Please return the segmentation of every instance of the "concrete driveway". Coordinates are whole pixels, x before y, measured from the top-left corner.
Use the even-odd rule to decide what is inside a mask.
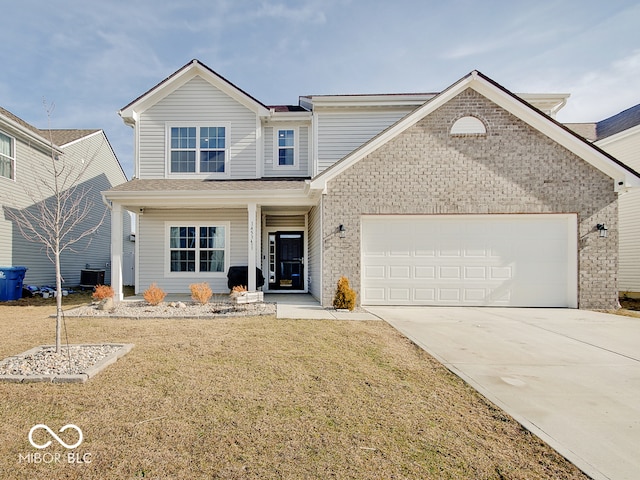
[[[368,307],[369,311],[385,320],[440,361],[451,370],[588,474],[595,479],[640,479],[640,319],[572,309],[464,308],[414,307]]]

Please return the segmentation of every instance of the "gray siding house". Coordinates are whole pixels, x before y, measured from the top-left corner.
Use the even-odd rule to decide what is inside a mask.
[[[16,226],[7,215],[7,209],[29,209],[35,212],[34,197],[38,197],[43,181],[52,181],[49,174],[52,152],[62,162],[72,168],[78,168],[88,162],[88,166],[80,181],[81,187],[91,199],[92,207],[80,230],[84,230],[100,221],[105,215],[107,209],[100,192],[125,182],[127,179],[103,131],[99,130],[43,130],[37,129],[5,109],[0,108],[0,201],[3,213],[0,218],[0,266],[27,266],[25,284],[42,285],[55,285],[55,270],[42,244],[30,242],[24,239]],[[65,251],[61,257],[62,271],[65,286],[76,286],[80,284],[81,270],[88,268],[105,271],[105,283],[111,283],[111,256],[110,215],[106,215],[105,220],[99,230],[89,238],[76,244],[73,251]],[[120,234],[128,236],[129,226],[127,218]]]
[[[514,94],[475,70],[440,93],[368,95],[300,96],[298,105],[267,106],[195,59],[119,111],[125,123],[133,127],[135,143],[135,179],[102,192],[112,209],[112,285],[122,299],[122,240],[120,219],[124,210],[137,213],[136,290],[142,292],[154,281],[167,292],[187,294],[190,283],[207,281],[217,293],[227,291],[227,271],[234,266],[248,266],[248,288],[274,292],[308,292],[330,307],[338,278],[347,275],[362,305],[440,305],[611,308],[618,305],[618,194],[640,185],[638,173],[553,120],[568,94]],[[257,284],[256,267],[266,277],[263,287]]]

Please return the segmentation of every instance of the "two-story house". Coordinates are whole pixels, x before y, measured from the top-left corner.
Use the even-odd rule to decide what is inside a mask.
[[[135,179],[102,193],[113,209],[113,287],[122,299],[120,276],[122,242],[118,220],[123,209],[137,213],[136,290],[143,291],[154,281],[167,292],[186,293],[190,283],[208,281],[214,291],[226,291],[229,267],[248,266],[248,289],[257,289],[255,268],[263,271],[265,292],[308,292],[330,307],[338,278],[345,274],[357,292],[359,304],[539,306],[606,308],[617,306],[617,193],[640,184],[639,175],[551,118],[566,101],[567,95],[515,95],[479,72],[472,72],[440,93],[414,94],[303,96],[295,106],[267,106],[195,59],[119,111],[125,123],[133,127],[135,143]]]
[[[110,283],[110,215],[105,216],[107,209],[99,192],[127,181],[126,176],[103,131],[96,129],[72,129],[44,130],[36,128],[5,109],[0,108],[0,201],[3,211],[0,222],[0,266],[24,266],[28,268],[24,283],[38,285],[55,285],[55,269],[42,243],[27,242],[8,213],[12,210],[23,210],[33,216],[34,222],[42,215],[38,205],[52,194],[49,185],[53,183],[53,176],[51,167],[52,155],[65,166],[64,176],[83,171],[78,183],[78,193],[82,192],[90,202],[90,207],[85,218],[70,234],[79,234],[104,220],[97,232],[74,245],[73,249],[65,250],[61,257],[61,271],[65,286],[76,286],[80,284],[82,270],[101,271],[104,275],[103,283]],[[122,219],[127,229],[120,232],[124,235],[128,234],[127,218]],[[133,250],[132,245],[125,245],[125,251]]]

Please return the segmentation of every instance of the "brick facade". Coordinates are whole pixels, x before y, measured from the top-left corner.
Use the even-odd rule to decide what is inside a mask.
[[[526,213],[578,213],[578,293],[579,308],[613,308],[617,306],[617,195],[614,191],[612,179],[508,112],[471,89],[467,89],[408,129],[328,182],[327,193],[322,199],[323,251],[322,304],[330,306],[338,278],[345,274],[360,298],[360,215],[365,214],[475,214]],[[469,114],[478,118],[486,125],[487,135],[450,136],[449,130],[456,120]],[[610,235],[599,239],[596,223],[606,223]],[[346,238],[339,238],[337,228],[341,223],[347,228]]]

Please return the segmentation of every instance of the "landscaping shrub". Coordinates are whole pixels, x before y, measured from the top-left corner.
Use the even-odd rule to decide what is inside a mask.
[[[151,305],[157,305],[162,302],[166,295],[166,294],[154,281],[150,286],[143,294],[144,299]]]
[[[92,295],[93,300],[101,301],[105,299],[114,297],[114,291],[112,287],[107,285],[96,285],[95,290]]]
[[[337,283],[337,287],[333,302],[333,306],[338,309],[343,309],[354,310],[356,303],[356,292],[350,287],[348,279],[344,276],[342,276]]]
[[[206,304],[212,296],[214,294],[206,281],[202,283],[192,284],[189,286],[191,293],[191,298],[195,301],[201,304]]]

